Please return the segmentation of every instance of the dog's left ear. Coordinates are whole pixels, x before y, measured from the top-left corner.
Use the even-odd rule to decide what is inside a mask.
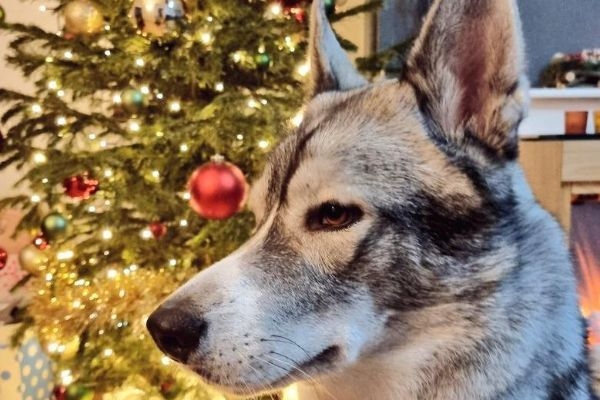
[[[325,10],[324,0],[315,0],[312,5],[310,26],[309,55],[311,67],[311,73],[307,95],[311,98],[325,91],[348,90],[366,85],[367,81],[354,67],[336,38],[328,19]]]
[[[413,85],[419,100],[420,108],[431,122],[430,131],[440,142],[463,148],[477,147],[485,154],[494,158],[511,159],[516,158],[518,141],[517,132],[518,126],[526,111],[528,83],[524,73],[523,45],[520,21],[515,0],[435,0],[408,60],[406,78]]]

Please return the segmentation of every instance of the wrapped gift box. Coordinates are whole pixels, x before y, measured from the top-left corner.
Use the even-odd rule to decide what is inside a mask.
[[[0,326],[0,400],[49,400],[54,384],[51,362],[43,350],[38,340],[32,334],[28,333],[20,346],[13,348],[10,343],[12,337],[19,325],[17,324]]]

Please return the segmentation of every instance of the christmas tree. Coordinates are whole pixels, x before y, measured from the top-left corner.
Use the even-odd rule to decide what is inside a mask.
[[[0,89],[0,100],[8,105],[1,121],[4,127],[0,142],[0,171],[14,165],[23,172],[22,184],[28,186],[32,195],[0,199],[0,208],[18,208],[26,211],[19,227],[38,236],[20,254],[21,264],[30,274],[26,279],[33,295],[23,315],[24,328],[32,327],[57,364],[56,399],[90,399],[98,394],[110,398],[215,398],[213,393],[174,365],[155,348],[145,329],[145,320],[161,299],[202,268],[212,264],[244,242],[253,224],[253,217],[242,210],[247,187],[245,180],[260,170],[265,156],[285,130],[285,124],[298,123],[302,101],[301,81],[309,67],[305,61],[306,1],[202,0],[194,3],[177,0],[60,0],[55,10],[65,26],[59,34],[32,26],[3,22],[1,29],[14,35],[6,60],[36,82],[34,95]],[[374,8],[375,1],[335,16],[335,2],[326,1],[332,20]]]

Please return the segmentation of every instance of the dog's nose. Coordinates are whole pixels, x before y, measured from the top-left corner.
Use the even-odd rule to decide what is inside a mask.
[[[166,305],[162,305],[150,315],[147,321],[147,327],[153,339],[161,350],[180,362],[185,362],[191,353],[198,347],[201,340],[206,334],[208,329],[208,325],[206,321],[188,311],[183,307],[170,307]]]

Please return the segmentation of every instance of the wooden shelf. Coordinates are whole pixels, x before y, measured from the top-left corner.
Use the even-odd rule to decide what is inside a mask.
[[[600,140],[600,134],[564,134],[560,135],[549,135],[521,136],[521,140],[532,141],[595,141]]]

